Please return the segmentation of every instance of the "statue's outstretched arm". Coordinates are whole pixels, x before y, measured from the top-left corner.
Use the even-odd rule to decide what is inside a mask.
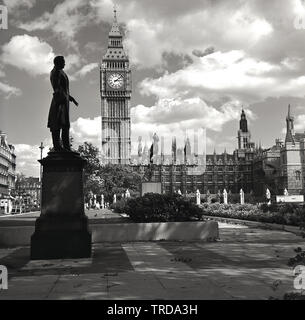
[[[70,95],[69,98],[69,100],[75,104],[77,106],[78,106],[78,102],[74,99],[75,98]]]

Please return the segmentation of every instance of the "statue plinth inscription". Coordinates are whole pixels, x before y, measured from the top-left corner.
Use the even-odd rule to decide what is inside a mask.
[[[48,156],[40,161],[43,167],[42,186],[41,211],[40,217],[36,220],[35,231],[31,238],[31,259],[47,259],[70,258],[83,258],[91,256],[91,235],[88,230],[88,219],[85,214],[84,209],[83,178],[83,169],[86,162],[77,152],[49,152]]]

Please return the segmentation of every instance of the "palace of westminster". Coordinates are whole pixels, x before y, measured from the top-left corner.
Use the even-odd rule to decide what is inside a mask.
[[[131,155],[131,135],[130,100],[132,91],[131,84],[131,74],[128,57],[124,50],[122,41],[123,37],[114,10],[114,20],[109,34],[107,50],[101,62],[100,75],[101,108],[102,124],[101,158],[103,165],[107,163],[129,165],[136,171],[145,175],[145,172],[149,171],[149,182],[160,182],[162,192],[173,192],[192,193],[199,189],[201,193],[208,193],[215,194],[225,189],[232,193],[238,193],[241,188],[247,193],[252,192],[256,195],[263,195],[268,187],[272,194],[283,194],[285,187],[290,194],[301,194],[304,190],[305,168],[304,151],[305,133],[294,133],[294,119],[288,106],[288,114],[286,119],[287,129],[285,141],[277,139],[274,146],[264,150],[251,142],[251,135],[249,130],[245,112],[242,110],[239,124],[237,149],[231,154],[225,152],[221,154],[198,154],[198,143],[202,142],[200,137],[195,136],[193,150],[191,150],[190,142],[187,138],[183,149],[177,149],[175,136],[172,142],[171,155],[166,155],[164,151],[164,137],[161,137],[161,153],[158,146],[159,137],[155,133],[151,147],[143,147],[139,136],[138,155]],[[196,171],[196,167],[205,169]]]

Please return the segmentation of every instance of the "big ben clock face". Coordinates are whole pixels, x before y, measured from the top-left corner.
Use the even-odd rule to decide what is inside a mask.
[[[107,82],[110,87],[114,89],[119,89],[123,87],[124,81],[124,76],[122,74],[118,73],[113,73],[108,76]]]

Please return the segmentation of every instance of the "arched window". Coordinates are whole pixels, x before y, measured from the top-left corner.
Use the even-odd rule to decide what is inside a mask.
[[[301,180],[301,172],[297,170],[296,172],[295,170],[295,174],[296,180]]]

